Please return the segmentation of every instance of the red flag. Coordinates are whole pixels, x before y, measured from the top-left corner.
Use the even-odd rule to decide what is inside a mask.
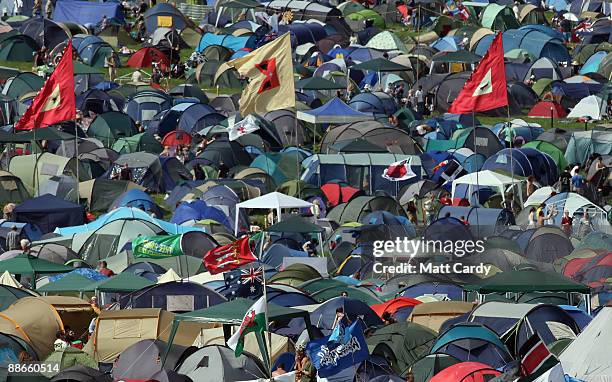
[[[70,39],[61,59],[54,71],[34,99],[31,105],[26,111],[19,121],[14,126],[15,130],[30,130],[38,128],[43,128],[64,121],[76,119],[76,102],[74,88],[74,71],[72,58],[73,54],[72,43]]]
[[[206,269],[212,274],[222,273],[223,272],[238,268],[240,266],[258,260],[251,251],[249,244],[249,237],[246,236],[232,243],[212,249],[206,253],[203,259]]]
[[[449,113],[457,114],[461,114],[486,111],[508,105],[502,34],[498,33],[489,49],[448,110]]]

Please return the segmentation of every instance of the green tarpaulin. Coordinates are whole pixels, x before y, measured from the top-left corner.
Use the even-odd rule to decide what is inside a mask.
[[[478,292],[484,294],[488,293],[511,292],[568,292],[589,293],[589,287],[574,281],[559,274],[553,273],[547,273],[534,270],[521,270],[515,271],[499,273],[476,284],[463,286],[465,290]]]
[[[303,79],[295,83],[295,88],[305,90],[337,90],[344,89],[345,86],[323,78],[321,77],[308,77],[310,78]]]
[[[372,60],[368,61],[352,66],[351,69],[358,70],[366,70],[380,72],[405,71],[409,71],[412,69],[405,66],[395,63],[384,58],[377,58]]]
[[[56,281],[51,282],[37,289],[38,292],[43,293],[77,292],[84,286],[91,284],[91,280],[79,274],[75,273],[72,273]]]
[[[107,279],[95,282],[85,286],[80,290],[83,291],[116,292],[123,292],[127,293],[139,290],[145,287],[153,285],[154,283],[147,279],[128,272],[125,272]]]

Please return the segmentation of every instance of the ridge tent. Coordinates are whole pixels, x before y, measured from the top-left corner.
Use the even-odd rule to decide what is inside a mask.
[[[89,207],[89,211],[106,211],[117,199],[120,195],[131,190],[139,190],[144,191],[145,188],[130,181],[105,179],[101,178],[98,178],[80,183],[79,188],[80,198],[86,199]]]
[[[77,162],[75,158],[68,158],[46,152],[39,154],[23,155],[12,157],[9,163],[9,171],[13,174],[21,179],[27,191],[33,194],[53,176],[69,175],[74,176],[76,173]],[[87,170],[81,167],[79,173],[82,180],[86,180],[85,174],[87,174]]]
[[[144,15],[144,19],[147,35],[152,35],[157,28],[164,27],[181,32],[192,24],[191,20],[185,17],[179,10],[169,3],[158,3],[158,4],[147,10]]]
[[[239,231],[246,229],[248,227],[240,227],[239,220],[240,209],[265,209],[269,210],[272,209],[276,210],[276,221],[279,222],[282,220],[282,209],[305,208],[311,208],[312,203],[277,192],[272,192],[241,203],[236,204],[236,212],[234,226],[234,234],[237,235]]]
[[[358,122],[366,120],[373,120],[374,118],[369,114],[360,112],[350,107],[337,97],[335,97],[325,104],[315,109],[297,112],[297,118],[304,121],[315,124],[334,123],[332,124]]]
[[[174,313],[182,313],[205,308],[219,304],[227,301],[227,299],[217,292],[205,286],[193,282],[175,281],[171,281],[165,283],[152,285],[133,292],[127,295],[122,296],[119,301],[122,309],[145,308],[161,308]]]
[[[515,186],[513,188],[518,190],[518,195],[521,206],[523,202],[522,188],[521,186],[522,180],[513,178],[502,174],[496,173],[490,170],[484,170],[474,173],[468,174],[456,179],[452,183],[452,190],[451,194],[454,199],[459,197],[456,196],[457,186],[462,185],[467,185],[468,189],[467,195],[468,199],[472,199],[472,197],[478,188],[485,186],[493,188],[502,196],[502,200],[505,201],[506,193],[506,189],[511,186]]]

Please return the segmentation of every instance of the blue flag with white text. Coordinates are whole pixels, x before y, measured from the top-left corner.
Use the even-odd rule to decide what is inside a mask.
[[[324,378],[338,373],[369,358],[369,354],[364,335],[364,324],[358,320],[347,328],[345,328],[343,336],[335,336],[341,341],[330,340],[330,336],[324,337],[319,339],[311,340],[306,347],[306,351],[312,362],[318,372],[318,376]]]

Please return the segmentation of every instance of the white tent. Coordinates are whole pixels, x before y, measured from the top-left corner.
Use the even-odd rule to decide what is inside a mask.
[[[7,271],[5,271],[0,277],[0,283],[1,285],[5,285],[17,288],[23,288],[23,286]]]
[[[610,344],[612,344],[612,307],[604,307],[600,312],[578,337],[561,354],[559,358],[565,374],[586,382],[597,382],[612,381],[612,357],[610,354]]]
[[[277,192],[272,192],[253,199],[251,199],[236,205],[235,222],[235,235],[238,235],[239,221],[239,213],[240,209],[264,209],[268,210],[273,209],[277,211],[277,218],[279,222],[281,219],[281,213],[282,209],[307,208],[311,207],[312,203]]]
[[[576,104],[574,108],[570,112],[567,116],[567,118],[580,118],[589,117],[594,120],[601,120],[605,110],[605,105],[600,97],[595,95],[591,95],[584,98]]]
[[[521,179],[511,177],[489,170],[482,171],[471,173],[454,180],[452,184],[452,195],[454,199],[455,197],[456,186],[459,184],[464,184],[468,185],[468,195],[473,195],[474,191],[474,186],[484,186],[498,189],[503,201],[505,198],[506,190],[511,186],[516,185],[515,192],[518,191],[519,200],[522,205],[523,200],[522,195]]]
[[[546,186],[536,189],[528,198],[524,203],[524,207],[531,206],[536,206],[544,202],[551,196],[552,192],[559,192],[554,187]]]
[[[160,275],[157,281],[157,284],[160,284],[175,281],[179,281],[182,279],[181,278],[171,267],[167,272],[162,275]]]

